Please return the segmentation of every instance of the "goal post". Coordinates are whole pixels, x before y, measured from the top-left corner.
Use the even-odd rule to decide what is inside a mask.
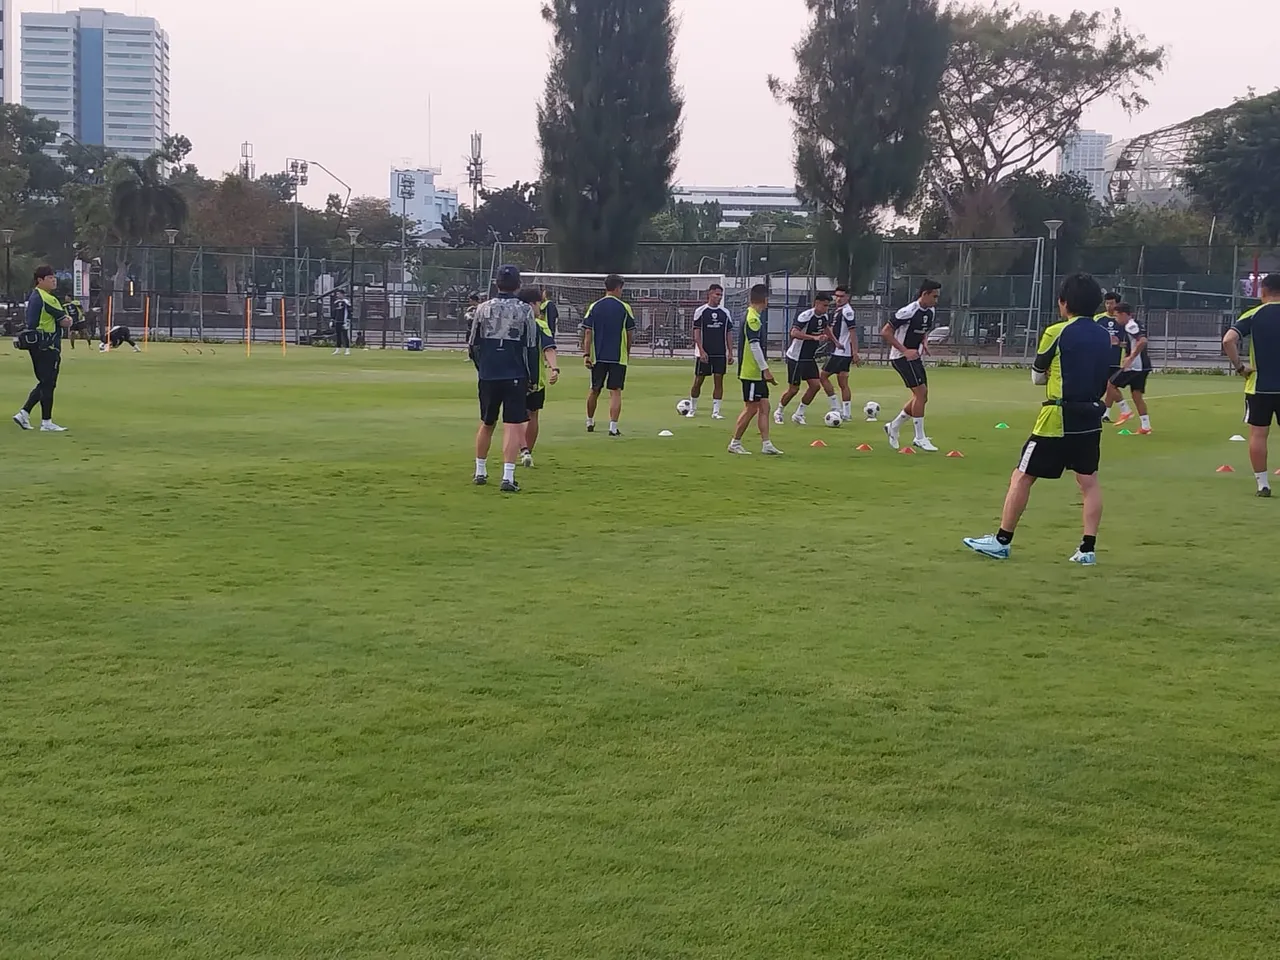
[[[714,283],[726,289],[726,306],[738,320],[746,305],[746,293],[730,290],[723,274],[675,274],[653,275],[624,274],[623,299],[631,305],[636,321],[633,349],[636,353],[654,356],[672,356],[679,352],[692,349],[692,320],[694,312],[706,301],[707,292]],[[525,272],[522,281],[528,286],[542,286],[558,310],[557,336],[567,342],[580,343],[582,318],[589,306],[605,295],[606,274],[574,274]],[[740,309],[735,305],[738,299],[742,300]]]

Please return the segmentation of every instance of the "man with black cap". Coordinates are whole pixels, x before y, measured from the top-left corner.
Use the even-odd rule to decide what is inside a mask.
[[[468,338],[469,355],[477,367],[481,424],[476,439],[476,471],[473,482],[479,487],[488,483],[487,457],[499,415],[504,422],[502,492],[519,493],[514,470],[524,442],[528,413],[528,395],[539,374],[539,332],[533,309],[517,297],[522,283],[519,267],[504,265],[498,270],[496,281],[497,294],[476,308]]]

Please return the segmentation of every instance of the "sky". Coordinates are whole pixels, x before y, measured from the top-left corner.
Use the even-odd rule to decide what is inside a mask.
[[[491,187],[537,177],[536,111],[550,55],[550,30],[540,17],[540,0],[170,0],[15,0],[19,12],[93,6],[156,17],[170,34],[172,57],[172,127],[195,143],[192,159],[207,176],[235,169],[244,140],[253,143],[258,173],[280,171],[289,157],[318,161],[352,186],[357,194],[387,196],[392,166],[431,165],[442,169],[441,184],[463,188],[470,134],[482,132]],[[807,25],[804,0],[673,0],[679,17],[678,77],[687,101],[677,181],[702,185],[792,184],[789,115],[770,96],[765,81],[770,73],[789,78],[794,68],[792,49]],[[1168,69],[1146,92],[1151,106],[1132,120],[1116,107],[1100,105],[1086,117],[1085,126],[1123,137],[1168,125],[1229,102],[1252,86],[1265,93],[1280,85],[1273,45],[1259,25],[1257,0],[1215,0],[1209,17],[1203,4],[1165,0],[1118,0],[1129,27],[1169,50]],[[1076,7],[1110,9],[1117,0],[1024,0],[1023,6],[1063,15]],[[303,200],[317,204],[340,187],[316,170]]]

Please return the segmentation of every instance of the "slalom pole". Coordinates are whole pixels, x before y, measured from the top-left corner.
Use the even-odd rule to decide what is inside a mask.
[[[281,296],[280,303],[281,337],[281,342],[282,356],[287,356],[286,325],[286,307],[285,298]]]
[[[149,294],[144,297],[144,321],[143,350],[145,353],[148,349],[149,341],[150,317],[151,296]]]
[[[245,303],[245,337],[246,357],[251,357],[251,318],[252,302],[250,298],[246,298]]]
[[[112,326],[114,291],[106,299],[105,319],[104,322],[105,326],[104,333],[105,352],[110,352],[111,348],[110,339],[110,331]]]

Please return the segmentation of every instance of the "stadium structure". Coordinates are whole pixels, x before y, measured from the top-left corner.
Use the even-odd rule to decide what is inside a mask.
[[[1114,206],[1141,205],[1161,206],[1185,204],[1189,198],[1183,177],[1187,158],[1197,138],[1206,130],[1237,111],[1238,106],[1232,105],[1129,139],[1115,142],[1108,149],[1105,160],[1108,199]]]

